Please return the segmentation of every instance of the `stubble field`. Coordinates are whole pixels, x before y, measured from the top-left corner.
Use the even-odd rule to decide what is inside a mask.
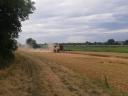
[[[20,93],[20,96],[128,96],[128,70],[127,72],[128,66],[128,55],[123,53],[123,54],[112,53],[80,52],[73,52],[57,53],[53,53],[49,51],[41,50],[28,50],[24,49],[26,50],[20,50],[16,52],[16,56],[15,61],[9,66],[11,67],[1,70],[0,71],[0,96],[18,96]]]
[[[41,52],[34,52],[33,54],[37,56],[41,59],[45,59],[44,58],[48,60],[56,63],[59,64],[63,65],[76,72],[82,74],[80,75],[84,75],[88,77],[92,80],[97,81],[104,81],[108,83],[108,85],[118,89],[119,90],[123,92],[128,92],[128,54],[120,53],[106,53],[88,52],[76,52],[68,53],[70,52],[64,53],[59,53]]]

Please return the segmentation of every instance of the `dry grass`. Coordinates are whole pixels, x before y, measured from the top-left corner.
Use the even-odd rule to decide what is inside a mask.
[[[61,64],[69,68],[74,70],[76,72],[82,73],[83,75],[87,75],[89,78],[97,80],[104,80],[104,79],[106,75],[109,84],[113,86],[122,91],[127,92],[128,92],[128,60],[126,58],[120,57],[123,55],[113,54],[107,54],[107,56],[96,55],[97,53],[85,54],[84,52],[84,55],[79,53],[79,54],[60,53],[57,54],[53,53],[33,53],[36,55],[40,57],[41,58],[45,58],[49,60],[58,63],[56,64]],[[94,55],[92,54],[96,54]]]
[[[31,96],[31,89],[32,81],[31,83],[32,79],[31,76],[25,72],[26,67],[24,70],[23,68],[25,67],[22,67],[22,63],[24,63],[25,62],[23,58],[21,58],[20,54],[19,56],[18,54],[14,63],[13,61],[13,63],[10,67],[5,69],[6,70],[0,70],[0,96]],[[20,57],[21,59],[19,59]]]
[[[118,59],[118,63],[119,62],[124,62],[124,64],[112,64],[116,61],[115,60],[107,58],[103,58],[94,56],[83,55],[79,54],[71,54],[61,53],[57,54],[51,53],[41,52],[43,53],[37,52],[32,53],[26,52],[21,51],[16,53],[16,59],[10,67],[4,70],[0,70],[0,96],[123,96],[119,93],[113,93],[113,91],[104,89],[103,87],[100,87],[93,83],[90,79],[86,78],[86,75],[91,78],[95,79],[101,77],[105,74],[108,77],[104,80],[107,86],[108,82],[113,84],[119,84],[120,81],[114,82],[110,82],[119,78],[118,76],[112,77],[114,76],[113,74],[122,76],[123,77],[118,80],[123,80],[124,84],[125,85],[120,84],[122,89],[124,90],[122,86],[126,85],[127,76],[124,80],[123,78],[125,73],[126,76],[127,72],[123,73],[127,68],[127,61],[126,59],[122,60]],[[113,71],[115,67],[117,71]],[[120,70],[121,72],[115,73]],[[95,60],[95,64],[94,62],[93,60]],[[71,70],[73,69],[74,71]],[[121,71],[124,70],[123,72]],[[83,74],[78,74],[81,73]]]

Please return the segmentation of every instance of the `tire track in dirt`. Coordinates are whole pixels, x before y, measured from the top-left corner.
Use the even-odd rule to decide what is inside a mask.
[[[68,89],[65,85],[56,74],[52,71],[50,67],[44,63],[40,62],[41,63],[38,63],[40,67],[38,70],[38,80],[40,83],[40,87],[42,95],[40,96],[79,96],[77,95],[76,95],[69,90]],[[84,95],[87,96],[89,95]]]
[[[42,61],[45,62],[45,63],[48,68],[48,65],[50,69],[54,74],[55,75],[56,75],[59,80],[59,82],[60,80],[62,84],[63,82],[63,84],[72,94],[73,95],[68,95],[70,96],[111,96],[107,94],[108,93],[103,90],[103,89],[91,84],[91,83],[87,78],[83,78],[83,77],[75,73],[71,70],[70,70],[67,68],[61,65],[59,65],[49,61],[50,60],[43,59],[41,58]],[[55,95],[57,96],[69,96],[66,94],[67,95]]]
[[[37,67],[35,64],[36,63],[30,56],[25,53],[20,53],[22,60],[22,62],[24,63],[20,64],[20,69],[21,67],[22,71],[26,73],[27,76],[28,74],[31,83],[30,87],[31,86],[30,90],[31,92],[31,96],[42,96],[40,95],[39,84],[37,78],[37,74],[36,76],[38,68]]]
[[[27,60],[24,60],[26,63],[22,65],[23,70],[28,74],[31,76],[32,80],[32,96],[79,96],[77,95],[76,95],[70,91],[60,79],[51,69],[49,66],[37,58],[36,57],[32,60],[33,59],[29,56],[27,56],[27,59],[30,59],[28,60],[32,62],[28,62]],[[89,95],[84,95],[87,96]]]

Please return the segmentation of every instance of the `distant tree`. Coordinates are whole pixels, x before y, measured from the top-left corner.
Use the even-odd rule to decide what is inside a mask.
[[[33,48],[37,48],[38,44],[37,46],[36,40],[32,39],[33,38],[29,38],[26,40],[26,44],[31,47]]]
[[[111,45],[115,44],[115,40],[113,39],[109,39],[107,42],[107,44]]]
[[[87,45],[91,45],[91,42],[87,41],[84,43]]]
[[[14,52],[17,48],[17,43],[16,38],[18,38],[18,34],[21,30],[21,21],[25,21],[27,18],[28,20],[29,14],[33,13],[33,12],[35,8],[34,9],[33,4],[35,3],[30,0],[0,0],[0,66],[4,65],[8,63],[7,61],[9,61],[14,58]]]
[[[128,45],[128,40],[125,40],[124,43],[126,45]]]

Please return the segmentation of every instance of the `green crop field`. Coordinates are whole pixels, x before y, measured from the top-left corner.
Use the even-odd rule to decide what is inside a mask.
[[[89,51],[96,52],[115,52],[124,53],[128,53],[128,46],[127,45],[123,46],[117,45],[98,45],[100,46],[96,45],[88,45],[84,46],[80,45],[82,46],[76,45],[66,45],[64,46],[65,50],[70,51],[87,51],[91,52]]]

